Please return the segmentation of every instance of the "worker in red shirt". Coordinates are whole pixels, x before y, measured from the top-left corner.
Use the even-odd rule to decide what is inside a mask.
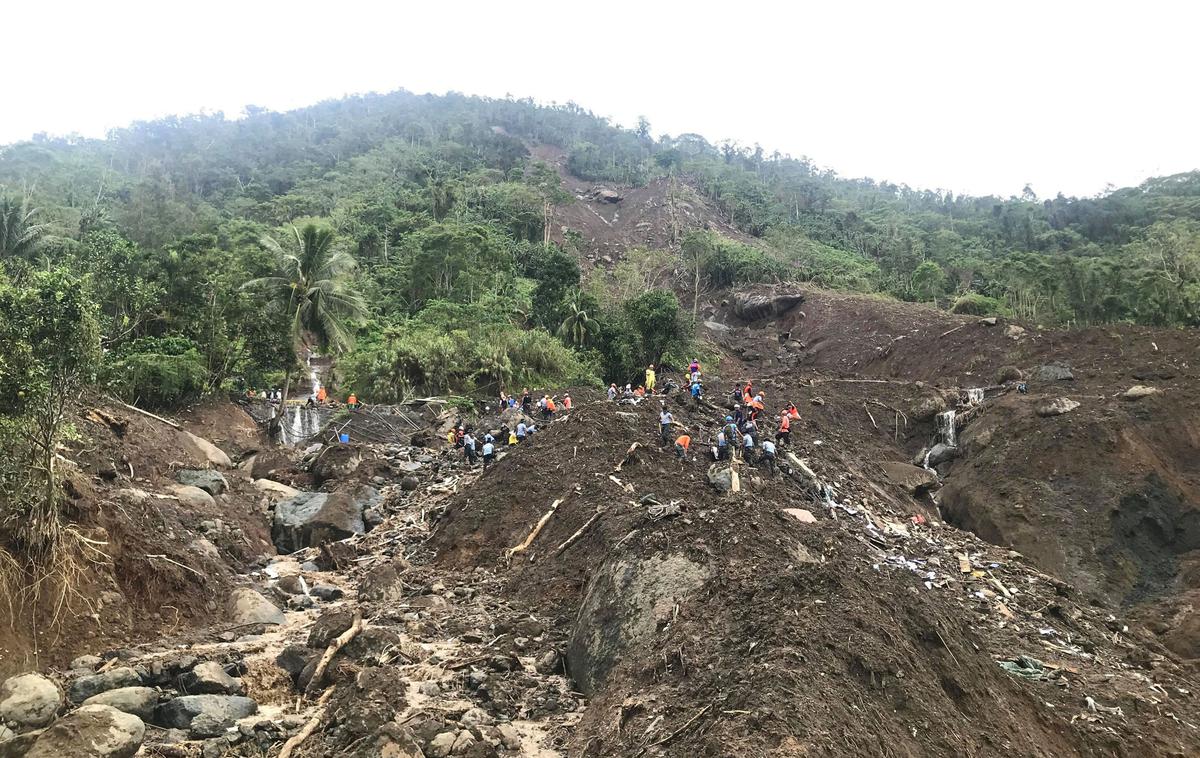
[[[563,407],[565,411],[570,411],[572,408],[572,401],[569,393],[565,393],[563,401]]]
[[[777,444],[790,445],[790,425],[791,419],[789,414],[785,411],[779,418],[780,424],[779,429],[775,435],[775,440]]]

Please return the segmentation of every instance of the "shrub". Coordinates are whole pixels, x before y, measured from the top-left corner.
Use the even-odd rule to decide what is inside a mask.
[[[966,293],[956,299],[951,308],[951,312],[958,314],[981,316],[998,315],[1005,315],[1007,310],[1001,301],[995,298],[989,297],[976,293]]]
[[[1023,377],[1023,372],[1016,366],[1008,365],[1000,368],[997,372],[995,379],[997,384],[1003,384],[1012,381],[1020,381]]]
[[[208,376],[203,358],[194,343],[183,337],[165,337],[161,338],[142,338],[132,341],[110,356],[104,371],[107,384],[114,393],[127,401],[152,407],[167,407],[196,399],[206,390]]]

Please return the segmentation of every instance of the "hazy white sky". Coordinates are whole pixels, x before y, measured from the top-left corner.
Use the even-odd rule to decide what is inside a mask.
[[[10,94],[0,118],[0,144],[28,138],[36,132],[97,136],[133,120],[205,110],[237,114],[246,103],[282,110],[349,93],[405,89],[576,102],[627,126],[646,114],[656,134],[695,131],[715,142],[727,138],[810,158],[841,173],[978,194],[1017,194],[1028,181],[1040,195],[1100,193],[1107,184],[1136,184],[1148,176],[1200,168],[1197,31],[1200,27],[1200,6],[1189,2],[939,1],[729,3],[696,1],[484,2],[419,1],[335,2],[256,0],[185,2],[18,0],[4,8],[5,38],[0,50]]]

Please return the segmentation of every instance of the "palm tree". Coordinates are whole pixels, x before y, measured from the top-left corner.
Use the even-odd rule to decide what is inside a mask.
[[[569,306],[570,313],[557,330],[557,336],[570,346],[579,347],[584,347],[594,338],[599,328],[599,323],[589,316],[588,312],[581,306],[580,300],[576,298]]]
[[[28,198],[18,199],[5,197],[0,199],[0,257],[6,258],[15,257],[27,257],[47,230],[49,225],[32,223],[34,216],[38,213],[38,209],[30,207]]]
[[[361,297],[347,289],[345,276],[356,265],[354,260],[347,252],[335,249],[333,230],[309,222],[302,229],[292,226],[294,240],[288,240],[288,249],[273,237],[262,237],[261,244],[280,259],[280,273],[247,282],[243,287],[262,291],[271,303],[281,308],[286,315],[292,346],[297,353],[308,337],[324,350],[336,353],[347,349],[354,343],[350,325],[366,315],[366,307]],[[286,372],[283,401],[286,405],[294,363]]]

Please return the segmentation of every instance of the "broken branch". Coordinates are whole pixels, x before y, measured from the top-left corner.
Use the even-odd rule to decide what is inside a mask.
[[[120,401],[116,401],[125,408],[165,424],[177,430],[182,430],[182,427],[178,424],[162,417],[156,415],[132,405]]]
[[[505,558],[509,559],[517,553],[525,551],[535,539],[563,501],[563,499],[556,499],[552,504],[550,508],[541,518],[523,542],[516,547],[510,548],[505,551]]]
[[[318,711],[297,734],[288,739],[281,750],[277,758],[289,758],[292,754],[317,728],[324,714],[324,707],[336,688],[331,686],[317,701]]]
[[[360,613],[356,613],[351,626],[329,645],[319,661],[305,691],[310,695],[319,684],[327,668],[337,653],[341,649],[357,636],[363,627],[363,619]]]
[[[577,540],[578,540],[587,529],[596,522],[603,513],[603,509],[598,509],[595,514],[586,521],[580,528],[556,548],[555,555],[560,554],[568,548]]]

